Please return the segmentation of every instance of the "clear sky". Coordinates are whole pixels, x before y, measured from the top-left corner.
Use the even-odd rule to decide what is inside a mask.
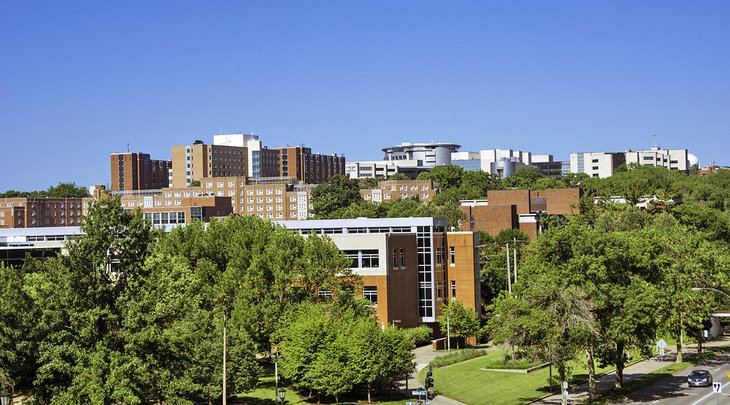
[[[348,161],[382,159],[382,148],[404,142],[447,142],[461,144],[463,151],[509,147],[566,160],[571,152],[651,148],[654,134],[660,148],[686,148],[706,163],[730,164],[730,1],[402,1],[71,1],[0,1],[0,189],[39,190],[66,180],[85,185],[110,183],[109,153],[129,150],[150,153],[153,158],[170,159],[172,145],[190,144],[197,138],[211,144],[214,133],[255,132],[268,147],[305,144],[315,152],[345,154]]]

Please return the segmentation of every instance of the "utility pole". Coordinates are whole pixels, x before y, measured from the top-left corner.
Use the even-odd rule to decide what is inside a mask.
[[[513,244],[513,255],[514,275],[514,282],[517,283],[517,275],[518,271],[517,266],[517,243],[516,238],[513,238],[514,243]]]
[[[227,381],[226,368],[227,346],[227,330],[225,309],[224,308],[223,319],[223,354],[222,373],[223,377],[222,394],[222,404],[227,405]]]
[[[506,245],[507,271],[507,283],[508,291],[511,295],[511,281],[510,260],[510,254],[509,243],[507,243]]]

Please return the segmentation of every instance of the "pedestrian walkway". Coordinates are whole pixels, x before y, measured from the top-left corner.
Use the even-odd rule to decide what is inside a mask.
[[[660,370],[676,360],[676,353],[669,353],[662,362],[656,358],[640,361],[629,366],[624,369],[624,383],[631,380],[652,372]],[[574,388],[569,388],[568,403],[578,403],[588,400],[588,383],[586,382]],[[609,390],[614,387],[615,377],[615,371],[601,376],[596,380],[597,391],[601,392]],[[533,402],[533,404],[562,404],[562,395],[558,394]],[[705,343],[702,347],[716,347],[730,344],[730,337],[724,336],[719,339]],[[684,347],[683,354],[691,354],[697,352],[697,344],[691,344]]]
[[[407,384],[405,380],[399,383],[399,388],[411,390],[419,388],[424,389],[423,384],[418,381],[418,376],[421,370],[428,367],[430,361],[437,357],[443,356],[448,354],[448,352],[440,352],[434,351],[430,345],[414,349],[416,367],[416,371],[408,377]],[[429,401],[430,405],[466,405],[458,401],[446,397],[442,395],[437,395],[435,398]]]

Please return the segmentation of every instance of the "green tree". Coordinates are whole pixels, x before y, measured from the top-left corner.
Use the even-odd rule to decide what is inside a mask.
[[[76,184],[72,182],[62,182],[57,185],[49,187],[47,191],[47,197],[68,198],[79,198],[90,197],[90,195],[87,188],[85,187],[76,186]]]
[[[454,299],[443,305],[441,314],[438,318],[439,325],[442,331],[446,331],[448,329],[450,334],[455,337],[467,338],[468,337],[478,337],[481,335],[479,318],[479,314],[471,308],[467,308],[462,302],[456,299]]]
[[[84,235],[66,244],[68,253],[57,258],[35,263],[39,268],[27,278],[27,289],[35,307],[40,312],[34,329],[38,339],[38,367],[35,375],[33,395],[39,400],[48,403],[81,403],[106,404],[122,400],[124,388],[110,383],[116,358],[125,351],[121,321],[123,309],[119,305],[119,298],[129,293],[135,278],[144,276],[142,265],[156,237],[149,224],[143,220],[140,213],[123,210],[118,198],[105,198],[92,202],[82,228]]]
[[[355,179],[351,179],[347,176],[343,175],[335,175],[326,182],[319,185],[312,191],[313,205],[313,211],[315,218],[322,219],[341,218],[344,210],[352,204],[361,200],[359,182]]]

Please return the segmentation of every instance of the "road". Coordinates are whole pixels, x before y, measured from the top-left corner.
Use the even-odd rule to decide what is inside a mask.
[[[620,403],[670,405],[730,405],[730,381],[727,376],[730,371],[730,353],[726,352],[718,355],[704,364],[691,367],[670,377],[662,379],[649,386],[629,394],[626,400]],[[705,369],[710,371],[714,381],[722,383],[722,394],[715,394],[712,387],[687,387],[686,376],[694,369]]]

